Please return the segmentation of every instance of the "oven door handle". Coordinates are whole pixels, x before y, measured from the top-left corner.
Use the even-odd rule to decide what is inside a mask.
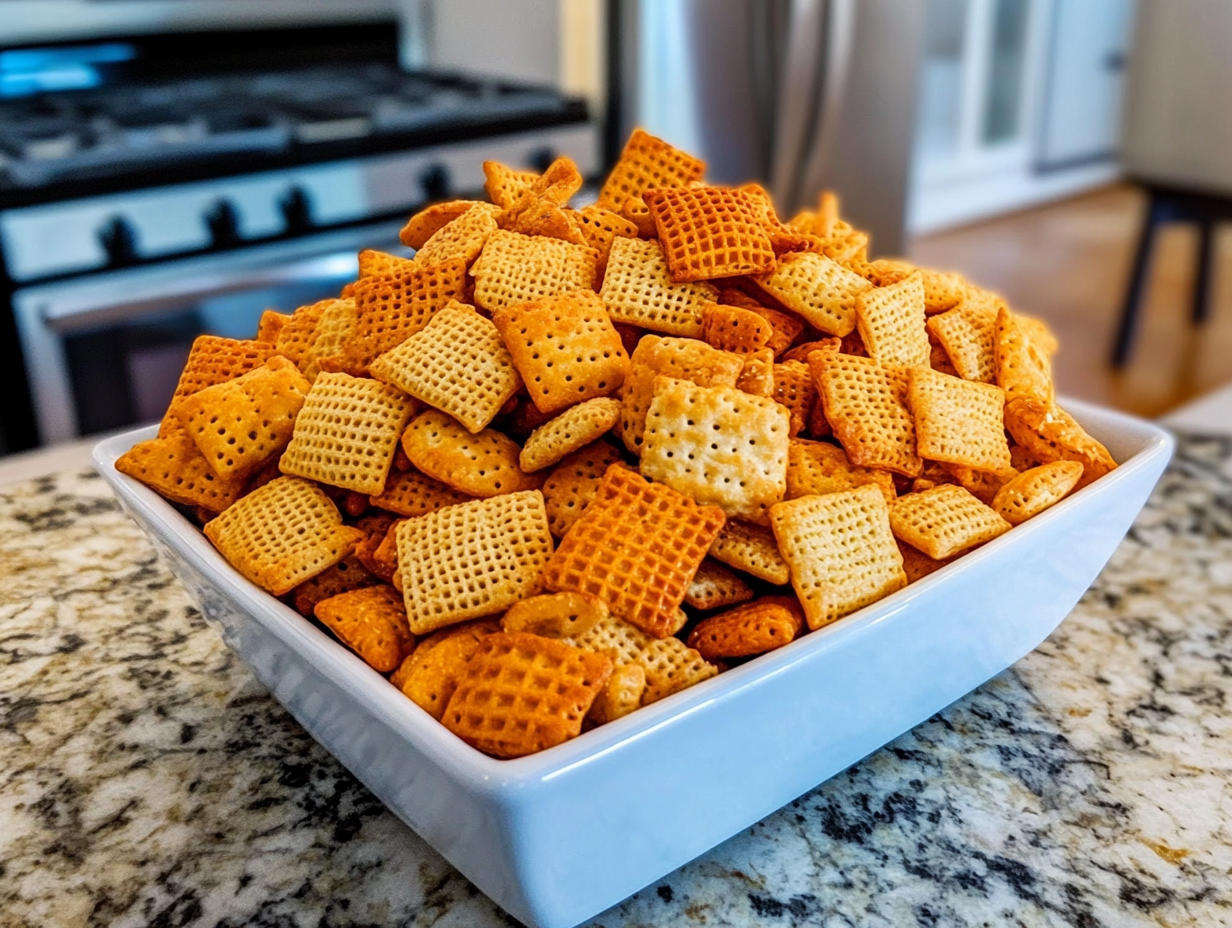
[[[121,274],[106,281],[74,282],[57,287],[51,286],[27,297],[37,304],[39,317],[45,327],[60,334],[122,321],[162,309],[168,309],[222,294],[305,281],[353,278],[357,271],[355,252],[350,250],[273,266],[208,269],[195,274],[159,276]]]

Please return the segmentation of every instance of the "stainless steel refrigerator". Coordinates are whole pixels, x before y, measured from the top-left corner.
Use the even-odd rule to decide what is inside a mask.
[[[874,255],[902,253],[926,0],[608,0],[608,148],[611,156],[636,125],[707,160],[709,180],[730,184],[756,179],[766,184],[784,215],[813,203],[823,186],[839,191],[846,219],[871,232]]]

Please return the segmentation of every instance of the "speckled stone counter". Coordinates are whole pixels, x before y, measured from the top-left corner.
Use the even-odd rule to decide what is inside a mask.
[[[1044,926],[1232,925],[1232,439],[1190,438],[1109,566],[1073,613],[1041,648],[989,683],[839,776],[596,919],[594,925]],[[402,824],[299,728],[201,621],[185,594],[97,477],[59,473],[0,494],[0,926],[279,926],[500,926],[511,921]]]

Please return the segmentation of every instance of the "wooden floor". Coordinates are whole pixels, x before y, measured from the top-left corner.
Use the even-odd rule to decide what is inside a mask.
[[[1225,227],[1216,239],[1216,260],[1210,321],[1197,331],[1189,323],[1196,235],[1193,227],[1170,226],[1159,235],[1145,293],[1145,305],[1131,361],[1119,375],[1111,369],[1108,360],[1145,199],[1133,188],[1117,185],[1074,199],[976,225],[919,238],[911,243],[908,256],[922,265],[959,270],[976,283],[1002,293],[1013,308],[1045,318],[1058,335],[1062,346],[1054,364],[1059,391],[1154,418],[1195,396],[1232,381],[1232,227]]]

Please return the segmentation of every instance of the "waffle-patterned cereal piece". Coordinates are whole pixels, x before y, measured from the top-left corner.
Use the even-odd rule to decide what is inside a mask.
[[[925,320],[923,279],[921,275],[914,274],[894,284],[863,291],[857,298],[856,305],[857,328],[870,356],[883,363],[928,368],[931,351]]]
[[[791,579],[811,629],[827,625],[902,588],[908,582],[891,528],[889,507],[879,487],[867,485],[822,496],[809,496],[777,504],[771,511],[772,526],[780,549],[791,568]]]
[[[788,309],[804,318],[813,327],[827,334],[844,337],[856,328],[856,305],[858,296],[872,287],[868,281],[826,256],[807,251],[784,256],[771,272],[754,278],[758,285],[781,302]]]
[[[524,194],[532,190],[540,175],[532,171],[518,171],[496,161],[485,161],[482,166],[485,176],[485,190],[493,204],[503,210],[513,207]]]
[[[943,485],[920,493],[911,493],[899,498],[890,509],[890,521],[896,537],[934,559],[942,561],[998,537],[1012,526],[992,509],[963,488],[953,485]]]
[[[430,635],[409,655],[391,678],[391,682],[408,697],[437,721],[441,720],[450,699],[467,670],[469,662],[484,639],[501,631],[499,624],[491,620],[478,620],[448,627]]]
[[[282,473],[310,479],[366,495],[379,495],[383,492],[399,437],[413,411],[411,401],[399,390],[374,380],[352,377],[343,373],[330,374],[322,373],[312,387],[296,420],[292,439],[280,461]]]
[[[461,258],[454,258],[435,264],[415,262],[409,272],[360,278],[354,292],[357,310],[355,330],[341,354],[321,361],[323,370],[361,375],[367,372],[368,365],[380,355],[396,346],[425,327],[436,312],[454,300],[462,300],[465,294],[466,264]]]
[[[540,491],[530,490],[454,505],[400,524],[397,537],[399,566],[411,631],[421,634],[455,623],[498,613],[520,600],[541,590],[540,574],[553,549]]]
[[[174,420],[161,430],[159,436],[135,445],[117,459],[116,469],[149,487],[165,498],[181,505],[199,507],[213,513],[224,511],[244,494],[245,486],[242,480],[219,477],[199,450],[186,429]]]
[[[612,243],[600,293],[612,320],[671,335],[699,338],[703,335],[702,313],[706,305],[715,302],[719,293],[713,285],[703,282],[676,282],[670,276],[662,246],[657,242],[631,238],[618,238]]]
[[[479,257],[469,271],[474,278],[474,298],[477,305],[489,311],[593,287],[595,254],[589,247],[542,236],[530,236],[499,229],[489,237]]]
[[[790,416],[789,436],[794,438],[804,430],[807,424],[810,412],[818,400],[816,384],[806,363],[798,361],[788,361],[773,366],[773,390],[770,397],[789,410]]]
[[[943,313],[957,306],[968,296],[968,285],[959,273],[917,267],[909,262],[900,259],[882,258],[866,265],[868,278],[879,287],[886,287],[897,283],[917,273],[921,275],[924,291],[926,313],[931,314]]]
[[[947,480],[938,480],[933,484],[953,483],[965,489],[982,502],[991,506],[996,494],[1011,477],[1016,476],[1016,472],[1011,469],[994,472],[975,469],[965,465],[943,463],[942,467],[951,478]],[[918,490],[932,488],[927,486],[915,487],[913,484],[913,489]]]
[[[774,534],[770,529],[737,520],[728,520],[712,543],[709,553],[713,558],[748,574],[776,585],[786,584],[790,578],[789,567],[779,550]]]
[[[413,259],[394,255],[371,249],[361,250],[358,256],[358,268],[360,277],[377,276],[388,274],[397,274],[406,273],[413,269]]]
[[[621,423],[621,438],[628,449],[637,455],[641,450],[647,413],[653,399],[655,378],[661,375],[692,382],[700,386],[735,386],[743,369],[743,361],[739,356],[713,348],[703,342],[690,339],[647,335],[640,340],[631,358],[629,374],[623,389]]]
[[[747,601],[753,598],[754,593],[751,587],[733,571],[710,559],[705,559],[687,588],[684,601],[688,606],[703,611],[707,611]]]
[[[276,345],[278,337],[284,327],[291,320],[291,315],[268,309],[261,314],[255,339],[256,341],[272,345]]]
[[[1032,330],[1023,317],[1018,316],[1002,305],[997,313],[994,348],[996,371],[996,382],[1005,392],[1008,397],[1023,396],[1048,405],[1055,401],[1055,389],[1052,376],[1051,363],[1048,353],[1032,336]]]
[[[589,289],[507,307],[494,312],[492,318],[535,405],[542,413],[553,413],[581,401],[614,394],[624,382],[629,366],[629,358],[599,296]]]
[[[598,624],[608,619],[610,614],[605,604],[596,597],[576,592],[560,592],[527,597],[514,604],[501,619],[502,629],[511,632],[523,632],[561,639],[583,635]]]
[[[794,440],[789,444],[786,499],[791,499],[814,495],[820,495],[847,490],[867,484],[878,486],[888,503],[892,503],[897,495],[892,475],[888,471],[853,465],[842,448],[828,443],[803,440]]]
[[[311,344],[299,362],[300,369],[309,382],[314,382],[321,371],[321,361],[326,358],[332,358],[341,354],[355,331],[358,317],[357,305],[353,299],[340,299],[329,302],[322,313]]]
[[[280,596],[345,558],[365,536],[362,530],[343,525],[337,508],[324,492],[307,481],[292,476],[275,480],[242,498],[204,526],[204,533],[234,568],[250,580],[275,596]]]
[[[1040,463],[1049,463],[1060,460],[1076,461],[1083,465],[1084,473],[1076,488],[1080,489],[1112,470],[1118,465],[1104,446],[1090,435],[1066,412],[1054,404],[1048,405],[1027,397],[1017,396],[1008,398],[1005,409],[1005,425],[1011,436],[1027,455]]]
[[[637,655],[654,639],[636,626],[610,614],[584,632],[562,639],[568,644],[607,655],[617,668],[636,661]]]
[[[1017,525],[1047,509],[1065,497],[1081,479],[1083,471],[1082,465],[1074,461],[1054,461],[1028,470],[1007,481],[992,500],[992,508],[1011,525]]]
[[[907,576],[909,584],[914,583],[947,565],[953,559],[939,560],[932,558],[900,540],[898,544],[903,560],[904,571]]]
[[[646,684],[645,669],[635,661],[615,667],[607,683],[595,699],[587,716],[587,720],[597,725],[605,724],[627,715],[640,707]]]
[[[558,538],[565,535],[593,497],[604,474],[609,466],[620,460],[620,453],[607,441],[599,441],[570,454],[552,470],[542,488],[551,532]]]
[[[775,331],[768,320],[759,314],[750,310],[715,303],[705,305],[702,315],[703,340],[716,348],[741,354],[749,354],[767,346]]]
[[[519,466],[526,474],[538,471],[557,463],[570,453],[589,445],[611,430],[619,418],[622,406],[619,400],[603,397],[598,397],[569,408],[533,432],[524,444],[519,457]]]
[[[809,366],[818,384],[826,418],[852,463],[865,467],[888,469],[912,478],[920,474],[923,464],[917,452],[915,424],[907,403],[908,378],[906,369],[882,365],[874,360],[847,354],[819,351],[809,355]]]
[[[761,207],[742,190],[707,186],[688,186],[647,190],[643,196],[655,224],[672,280],[678,282],[767,273],[776,266],[776,257],[771,240],[763,224]]]
[[[767,347],[744,355],[742,368],[735,386],[744,392],[763,397],[774,397],[775,389],[775,368],[773,352]]]
[[[476,260],[490,236],[498,229],[497,220],[498,208],[488,204],[479,203],[438,229],[417,251],[415,258],[416,262],[429,264],[456,258],[462,259],[469,266]]]
[[[719,508],[699,505],[693,499],[665,485],[653,484],[619,464],[610,466],[590,504],[562,540],[543,573],[543,583],[549,589],[559,591],[573,590],[594,595],[606,602],[611,612],[658,638],[678,629],[678,611],[688,586],[725,518]]]
[[[412,216],[399,234],[400,242],[410,248],[418,250],[441,228],[463,214],[475,205],[483,205],[481,201],[461,200],[454,200],[431,204]]]
[[[740,308],[745,308],[760,315],[772,325],[772,334],[765,346],[772,350],[777,358],[785,353],[806,328],[806,323],[795,315],[772,308],[759,305],[750,299],[749,305],[741,305]],[[730,293],[724,293],[721,297],[721,302],[730,302]]]
[[[510,355],[495,325],[471,307],[457,302],[452,302],[437,312],[428,325],[396,347],[376,358],[369,366],[371,376],[450,415],[474,434],[483,430],[518,389],[521,382]]]
[[[978,304],[965,301],[948,311],[928,317],[927,329],[944,351],[956,374],[968,380],[990,383],[995,382],[996,372],[995,350],[996,308],[987,309]]]
[[[995,385],[965,380],[928,369],[915,368],[910,371],[908,401],[914,417],[918,452],[922,458],[971,467],[983,471],[1003,471],[1012,466],[1004,424],[1005,392]]]
[[[790,643],[804,627],[804,618],[797,600],[790,596],[769,596],[704,619],[691,632],[687,641],[688,646],[695,649],[708,661],[722,660],[766,653]]]
[[[676,638],[669,637],[652,641],[638,656],[637,661],[643,667],[646,677],[646,685],[642,698],[642,705],[648,705],[695,685],[718,674],[719,668],[705,660],[700,653]]]
[[[234,379],[263,365],[269,358],[278,353],[276,347],[262,341],[233,339],[201,334],[194,341],[159,432],[160,437],[164,437],[169,429],[180,424],[179,413],[183,399],[205,388]]]
[[[428,514],[446,506],[469,501],[472,497],[453,488],[444,483],[413,468],[409,471],[393,473],[387,480],[383,494],[369,496],[371,505],[405,517],[415,517]]]
[[[313,617],[315,608],[318,603],[342,593],[375,585],[379,581],[355,555],[351,554],[332,566],[299,584],[284,597],[299,614],[307,618]]]
[[[389,673],[397,668],[414,647],[414,636],[410,633],[401,596],[389,586],[382,584],[342,593],[322,601],[315,606],[315,616],[344,643],[374,669],[381,673]]]
[[[538,488],[541,480],[522,472],[518,466],[519,446],[510,439],[492,428],[473,435],[452,417],[436,410],[428,410],[415,418],[403,434],[402,446],[414,466],[424,473],[469,496],[485,498]]]
[[[702,505],[718,505],[727,515],[764,523],[770,506],[782,499],[785,492],[790,417],[786,409],[772,400],[747,394],[731,386],[700,387],[690,382],[664,377],[656,378],[654,397],[647,415],[640,470],[643,475],[690,495]]]
[[[297,308],[281,330],[276,343],[278,353],[287,358],[302,368],[302,362],[316,340],[318,327],[326,309],[334,304],[338,300],[331,298]]]
[[[596,206],[621,214],[627,199],[641,197],[644,192],[653,188],[682,186],[701,179],[705,169],[704,162],[639,129],[635,129],[627,141],[619,159],[602,187]]]
[[[618,237],[635,238],[640,234],[636,224],[616,213],[593,204],[582,209],[577,214],[578,227],[587,244],[596,251],[598,258],[596,264],[596,279],[602,279],[605,271],[612,244]]]
[[[602,655],[572,647],[560,641],[529,634],[504,632],[484,638],[468,665],[467,671],[449,702],[442,721],[449,730],[475,748],[496,757],[518,757],[544,750],[577,736],[591,704],[606,683],[612,671],[611,661]]]
[[[243,480],[282,453],[291,439],[297,416],[310,389],[309,382],[289,359],[274,356],[264,365],[238,378],[203,389],[182,400],[181,413],[185,427],[217,476],[231,480]]]

